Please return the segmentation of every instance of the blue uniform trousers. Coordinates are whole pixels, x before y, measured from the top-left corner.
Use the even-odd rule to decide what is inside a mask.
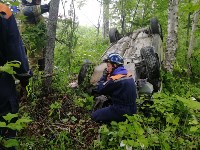
[[[96,111],[92,113],[92,119],[97,122],[104,123],[110,123],[111,121],[122,122],[120,121],[125,121],[126,119],[125,114],[132,115],[136,113],[136,106],[132,105],[131,106],[115,105],[110,105],[110,106],[97,110]]]
[[[16,92],[14,80],[11,75],[9,75],[6,73],[0,73],[0,122],[6,122],[7,124],[6,120],[4,120],[2,116],[6,115],[8,113],[17,113],[18,111],[18,102],[16,96]],[[5,138],[8,139],[14,138],[16,135],[16,131],[12,130],[8,128],[0,128],[0,136]],[[14,147],[8,148],[6,148],[1,145],[0,146],[0,150],[15,150],[15,148]],[[13,122],[14,122],[18,119],[16,118],[14,118],[10,121]]]
[[[10,112],[11,113],[17,113],[18,111],[18,103],[16,93],[15,82],[11,75],[9,75],[6,73],[1,73],[0,78],[0,116],[5,115]]]

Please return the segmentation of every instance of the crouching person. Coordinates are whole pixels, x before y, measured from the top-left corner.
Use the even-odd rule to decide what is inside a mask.
[[[112,101],[112,105],[96,110],[92,113],[92,119],[97,122],[105,123],[109,123],[112,121],[118,121],[116,122],[125,121],[126,119],[125,114],[130,115],[131,115],[135,114],[137,110],[136,101],[136,86],[134,80],[128,72],[124,67],[123,64],[124,62],[122,57],[117,53],[112,53],[108,56],[109,57],[103,61],[107,63],[107,67],[103,74],[103,75],[98,83],[97,88],[97,92],[100,94],[108,96],[111,101]]]
[[[9,8],[5,5],[1,3],[0,4],[0,66],[4,66],[7,62],[16,61],[20,63],[20,67],[18,68],[14,68],[15,73],[16,71],[15,78],[19,79],[20,80],[22,88],[24,88],[27,86],[29,78],[31,77],[31,71],[30,73],[28,62],[19,32],[17,26],[14,16]],[[18,112],[18,104],[15,84],[15,80],[14,80],[13,76],[5,72],[0,72],[0,122],[6,122],[3,117],[4,116],[9,113],[13,113],[13,114]],[[0,137],[7,138],[12,138],[16,136],[16,131],[6,128],[0,128]],[[11,122],[15,122],[18,118],[14,118]],[[0,145],[0,149],[5,149],[1,144]],[[9,148],[10,150],[14,150],[16,148]]]

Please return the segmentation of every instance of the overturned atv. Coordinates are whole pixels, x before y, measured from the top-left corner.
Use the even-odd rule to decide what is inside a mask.
[[[119,54],[123,57],[124,61],[124,65],[127,70],[132,74],[137,86],[138,96],[143,94],[147,94],[151,95],[154,92],[158,92],[161,88],[160,72],[161,64],[163,60],[163,52],[162,41],[163,39],[161,26],[156,18],[152,18],[150,21],[150,26],[136,30],[127,36],[122,37],[119,33],[116,28],[110,30],[109,35],[110,41],[111,43],[108,49],[104,53],[101,59],[104,60],[109,54],[114,52]],[[94,67],[94,70],[91,70],[91,63],[85,63],[82,67],[79,74],[78,79],[78,84],[83,86],[90,85],[95,86],[99,80],[102,75],[103,71],[106,67],[106,63],[102,63]],[[87,75],[91,73],[91,76]]]

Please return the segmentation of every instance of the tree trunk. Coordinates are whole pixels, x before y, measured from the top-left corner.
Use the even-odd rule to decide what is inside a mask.
[[[71,23],[69,27],[70,27],[69,40],[67,46],[69,49],[70,54],[71,56],[73,52],[72,52],[75,46],[73,40],[74,42],[74,39],[75,35],[74,35],[76,27],[75,28],[76,20],[76,16],[74,4],[74,0],[71,0],[70,8],[70,12],[71,12],[69,15],[70,18],[69,18],[71,21]],[[68,64],[69,62],[69,70],[71,70],[71,63],[72,59],[69,59]]]
[[[165,66],[166,70],[172,72],[173,70],[173,63],[175,62],[176,58],[176,52],[178,45],[177,31],[178,29],[178,0],[169,0],[168,15],[168,35],[166,43],[166,55]]]
[[[190,15],[191,17],[191,12],[189,12],[188,15],[187,30],[187,34],[186,45],[187,49],[189,45],[189,40],[190,28],[191,20]],[[190,3],[192,1],[190,0],[187,2]]]
[[[190,19],[191,21],[190,15],[191,17],[191,12],[189,12],[188,17],[187,30],[187,34],[186,45],[187,49],[189,45],[189,40],[190,26],[191,22]]]
[[[126,33],[126,14],[125,10],[126,0],[125,1],[123,0],[121,2],[120,0],[121,6],[121,25],[122,31],[122,35],[125,35]]]
[[[103,37],[106,38],[108,37],[109,31],[109,6],[110,0],[103,0]]]
[[[188,59],[188,75],[191,75],[191,64],[190,60],[192,55],[194,43],[195,38],[195,34],[196,26],[198,22],[199,18],[199,10],[195,12],[194,12],[192,24],[192,31],[191,32],[189,45],[187,57]],[[195,3],[198,3],[198,0],[196,0]]]
[[[192,54],[194,42],[195,35],[194,35],[196,28],[196,26],[198,22],[199,12],[196,12],[194,15],[194,17],[192,23],[192,29],[190,37],[190,41],[188,51],[188,59],[190,59]]]
[[[51,0],[50,6],[49,17],[48,23],[47,26],[47,33],[48,39],[45,56],[45,67],[44,71],[43,90],[44,94],[49,94],[51,91],[52,77],[53,73],[54,57],[55,40],[56,36],[56,30],[58,15],[59,4],[60,0]]]

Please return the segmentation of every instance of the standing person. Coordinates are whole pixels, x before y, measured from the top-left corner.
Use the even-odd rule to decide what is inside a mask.
[[[8,6],[4,5],[5,4],[0,3],[0,66],[4,65],[8,62],[14,61],[18,61],[21,64],[19,68],[14,68],[15,73],[16,71],[15,78],[16,78],[20,81],[22,89],[25,89],[28,83],[29,78],[31,77],[31,73],[29,69],[28,61],[26,55],[19,32],[15,18]],[[3,116],[9,113],[17,113],[19,108],[18,105],[15,83],[13,76],[5,72],[0,72],[0,122],[6,122],[6,120],[4,120],[2,116]],[[7,128],[0,128],[0,137],[9,138],[15,137],[16,132]],[[11,121],[12,122],[16,121],[17,117]],[[2,148],[0,144],[0,149]],[[13,149],[15,148],[11,148],[9,149]]]
[[[43,71],[45,66],[43,65],[45,64],[44,60],[44,56],[46,49],[46,38],[47,40],[46,33],[47,30],[45,20],[42,14],[49,12],[50,6],[50,2],[47,4],[41,5],[41,0],[21,0],[22,3],[21,8],[21,12],[25,19],[21,22],[20,27],[20,32],[22,36],[25,46],[27,50],[27,54],[29,59],[30,67],[34,73],[36,71]],[[30,33],[34,36],[26,36],[30,34]],[[39,33],[35,33],[35,31],[38,31],[39,29]]]
[[[133,78],[129,75],[127,70],[124,68],[123,64],[124,62],[122,57],[117,53],[112,53],[108,56],[109,57],[103,61],[107,63],[107,67],[103,74],[103,75],[98,83],[97,87],[97,91],[99,94],[108,95],[112,101],[112,105],[97,110],[92,113],[92,119],[97,122],[108,123],[112,121],[118,121],[116,122],[125,121],[126,117],[124,115],[126,114],[131,115],[135,114],[137,110],[136,101],[136,86]]]

